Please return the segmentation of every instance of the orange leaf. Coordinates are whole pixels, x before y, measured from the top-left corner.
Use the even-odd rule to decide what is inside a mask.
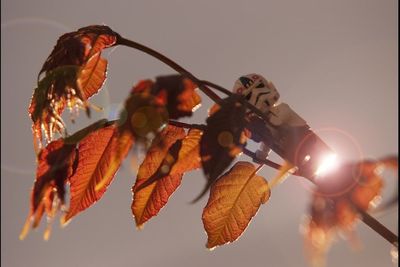
[[[270,190],[267,181],[262,177],[255,174],[256,170],[253,164],[246,162],[237,162],[231,169],[214,183],[211,187],[210,196],[207,204],[204,209],[202,217],[204,226],[208,236],[207,247],[211,249],[217,246],[232,242],[239,238],[257,212],[260,205],[266,202],[270,196]]]
[[[394,156],[390,156],[377,161],[368,160],[357,162],[351,162],[344,164],[337,170],[329,173],[316,183],[318,186],[313,195],[312,203],[310,211],[310,219],[306,225],[305,238],[306,251],[309,259],[312,263],[321,265],[337,231],[340,230],[351,240],[356,241],[354,227],[359,215],[359,210],[367,211],[375,206],[374,200],[380,196],[383,186],[383,180],[379,173],[383,168],[388,168],[397,169],[398,157]]]
[[[87,99],[91,96],[98,92],[102,86],[106,78],[107,63],[107,59],[101,58],[101,53],[97,53],[89,59],[85,65],[81,69],[79,73],[78,80],[78,84],[82,92],[83,99]]]
[[[66,222],[79,213],[89,207],[101,198],[112,181],[115,174],[133,143],[133,138],[125,139],[124,151],[118,157],[116,151],[121,144],[118,131],[116,125],[111,125],[107,127],[102,128],[86,136],[79,144],[79,160],[76,172],[70,179],[70,193],[71,191],[70,207],[67,213],[63,219]],[[105,180],[104,185],[100,190],[95,190],[96,185],[100,182]]]
[[[169,152],[170,148],[174,146],[179,140],[184,138],[185,134],[184,129],[171,126],[167,126],[153,141],[151,146],[148,151],[145,159],[139,168],[136,182],[132,190],[134,192],[132,205],[131,207],[137,227],[140,227],[153,216],[157,215],[160,210],[167,202],[170,196],[181,183],[182,173],[178,173],[170,175],[166,175],[144,188],[137,190],[138,188],[155,174],[159,172],[169,173],[170,166],[172,164],[176,161],[176,156]],[[171,164],[169,166],[163,163],[168,163],[169,160]]]
[[[358,182],[357,186],[355,186],[351,193],[351,201],[359,208],[365,211],[369,209],[371,201],[373,201],[375,197],[380,196],[383,186],[383,180],[381,176],[377,175],[376,171],[379,163],[374,163],[364,162],[360,164],[361,172],[361,176]]]
[[[110,47],[116,44],[116,33],[106,26],[88,26],[90,27],[83,28],[77,31],[82,33],[82,42],[86,44],[86,62],[81,68],[78,77],[78,83],[84,99],[85,100],[97,93],[102,86],[106,78],[107,60],[101,57],[101,53],[103,49]]]
[[[188,171],[196,169],[201,167],[200,148],[200,140],[202,135],[202,131],[197,129],[191,129],[188,133],[186,137],[182,141],[182,145],[178,155],[178,159],[176,163],[172,166],[171,174],[180,173],[184,173]]]

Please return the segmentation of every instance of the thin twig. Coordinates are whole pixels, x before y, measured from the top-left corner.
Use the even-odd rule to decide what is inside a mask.
[[[203,80],[201,80],[201,83],[207,86],[209,86],[229,96],[233,94],[232,92],[221,86],[216,84],[209,81]]]
[[[362,221],[372,229],[376,232],[378,233],[385,239],[395,246],[398,247],[398,236],[396,235],[387,228],[377,220],[369,214],[361,209],[358,209],[358,211],[362,216]]]
[[[251,158],[258,163],[260,163],[268,166],[278,170],[281,168],[281,165],[278,164],[270,160],[266,159],[259,159],[257,158],[255,153],[251,151],[246,148],[243,148],[243,153]]]
[[[118,36],[117,40],[117,44],[137,49],[154,57],[166,64],[179,73],[186,77],[190,79],[199,86],[199,89],[212,99],[212,100],[217,103],[222,99],[210,89],[206,86],[196,77],[177,63],[160,53],[148,47],[120,36]]]
[[[189,129],[198,129],[204,131],[206,125],[202,124],[190,124],[178,121],[173,120],[169,120],[169,123],[167,124],[172,125],[178,127]]]

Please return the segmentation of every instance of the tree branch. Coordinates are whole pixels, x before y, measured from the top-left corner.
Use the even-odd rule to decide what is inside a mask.
[[[362,216],[362,221],[372,229],[376,232],[378,233],[385,239],[398,248],[398,236],[396,235],[387,228],[377,220],[369,214],[361,209],[358,209],[358,211]]]
[[[184,76],[192,80],[196,84],[198,85],[200,90],[213,100],[214,102],[219,103],[221,99],[218,95],[205,85],[207,85],[214,88],[219,91],[229,95],[232,93],[228,90],[211,82],[201,80],[196,77],[177,63],[160,53],[148,47],[133,41],[126,39],[119,35],[117,37],[117,44],[122,45],[136,49],[148,54],[156,58],[162,62],[166,64],[179,73]],[[367,213],[362,211],[362,219],[364,223],[365,223],[384,238],[393,244],[398,241],[398,237],[374,218]],[[270,124],[269,123],[267,116],[254,106],[248,103],[248,108],[264,120],[266,124]],[[276,169],[277,168],[281,166],[268,160],[265,160],[264,164]],[[183,125],[183,123],[179,122],[173,122],[177,127],[178,124]],[[245,148],[244,152],[245,154],[249,152]],[[187,126],[191,126],[188,123]]]

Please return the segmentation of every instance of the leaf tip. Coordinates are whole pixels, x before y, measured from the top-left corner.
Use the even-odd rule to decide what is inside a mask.
[[[63,229],[64,228],[71,222],[71,216],[69,216],[69,213],[67,213],[63,215],[60,219],[60,225]]]
[[[214,251],[217,246],[214,245],[214,246],[209,243],[207,243],[206,246],[207,250],[210,251]]]
[[[49,227],[47,227],[43,235],[43,237],[44,241],[48,241],[50,237],[51,233],[51,228]]]
[[[30,226],[31,218],[29,215],[25,222],[22,230],[19,236],[19,240],[24,240],[29,232]]]

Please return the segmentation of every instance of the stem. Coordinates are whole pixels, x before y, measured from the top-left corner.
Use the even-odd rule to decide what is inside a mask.
[[[260,117],[264,119],[265,123],[271,125],[269,122],[267,115],[263,113],[263,112],[253,105],[251,103],[247,102],[247,108]],[[228,95],[229,96],[233,94],[232,92],[221,86],[211,82],[205,80],[201,80],[200,82],[215,89]]]
[[[377,220],[366,212],[358,208],[358,212],[362,215],[362,221],[372,229],[376,232],[378,233],[385,239],[398,248],[398,236],[396,235],[387,228]]]
[[[214,88],[219,91],[229,95],[232,93],[230,91],[220,86],[210,82],[200,80],[188,71],[178,64],[172,60],[160,53],[148,47],[133,41],[126,39],[119,35],[117,37],[117,44],[137,49],[156,58],[162,62],[166,64],[179,73],[184,76],[192,80],[196,84],[198,85],[199,89],[209,97],[216,103],[220,102],[221,98],[209,88],[205,85],[207,85]],[[384,238],[393,244],[397,244],[398,237],[378,221],[367,213],[363,211],[359,211],[363,215],[362,218],[363,222]],[[269,124],[267,116],[254,106],[248,103],[247,107],[253,112],[259,116],[264,119],[265,123]],[[268,160],[262,161],[262,163],[276,169],[281,166]],[[252,158],[253,152],[249,153],[247,149],[242,150],[245,154],[248,153]],[[179,122],[173,122],[176,126],[185,124]],[[190,126],[190,124],[186,124],[186,126]]]
[[[251,151],[246,148],[243,148],[243,153],[259,163],[266,165],[278,170],[281,168],[281,165],[278,164],[270,160],[266,159],[259,159],[257,158],[255,153]]]
[[[169,58],[158,52],[146,46],[128,39],[124,38],[121,36],[117,36],[117,45],[122,45],[133,48],[139,50],[156,58],[170,67],[182,75],[192,80],[196,84],[198,85],[200,90],[212,99],[216,103],[220,102],[221,98],[209,88],[205,85],[208,85],[226,94],[231,95],[232,93],[228,90],[220,86],[210,82],[201,80],[196,77],[191,73],[181,66]],[[248,108],[253,112],[262,118],[268,123],[268,119],[266,115],[253,105],[248,102]]]
[[[199,81],[204,85],[209,86],[229,96],[233,94],[232,92],[223,87],[209,81],[203,80]]]
[[[204,131],[204,130],[206,126],[204,125],[194,124],[190,124],[178,121],[171,120],[170,119],[168,124],[169,124],[177,127],[191,129],[198,129]]]
[[[137,49],[156,58],[162,62],[166,64],[179,73],[186,77],[190,79],[199,86],[199,89],[212,99],[212,100],[217,103],[222,99],[210,89],[206,86],[196,77],[177,63],[160,53],[148,47],[120,36],[117,36],[117,44],[122,45],[136,49]]]

